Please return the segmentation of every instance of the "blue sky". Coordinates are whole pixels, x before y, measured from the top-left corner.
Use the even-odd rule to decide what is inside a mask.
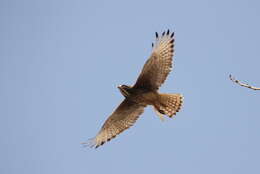
[[[216,1],[196,0],[170,1],[165,0],[159,1],[69,1],[1,0],[0,5],[0,116],[0,174],[13,174],[92,173],[122,173],[126,174],[141,173],[157,173],[230,174],[259,173],[260,139],[260,112],[259,107],[260,93],[234,84],[227,78],[230,73],[237,78],[256,86],[260,86],[259,74],[260,6],[260,1],[222,0]],[[151,107],[146,108],[145,112],[133,127],[98,149],[82,148],[80,143],[96,135],[105,120],[123,99],[116,86],[120,84],[133,84],[151,52],[151,44],[154,40],[154,32],[161,32],[167,29],[175,31],[175,47],[174,68],[160,92],[182,93],[185,98],[183,110],[174,118],[161,122]]]

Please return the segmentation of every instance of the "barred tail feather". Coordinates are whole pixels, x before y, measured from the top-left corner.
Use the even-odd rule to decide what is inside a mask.
[[[154,106],[157,110],[159,112],[162,114],[166,115],[170,117],[172,117],[174,115],[181,109],[183,102],[184,97],[180,94],[159,94],[158,100],[159,98],[159,100]]]

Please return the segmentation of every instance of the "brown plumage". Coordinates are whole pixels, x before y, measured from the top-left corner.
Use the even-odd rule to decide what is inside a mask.
[[[133,125],[139,117],[144,111],[144,108],[148,105],[152,105],[155,109],[159,116],[166,115],[171,117],[177,113],[180,109],[182,105],[183,101],[183,96],[180,94],[159,94],[157,90],[163,84],[172,68],[172,59],[174,51],[174,33],[170,34],[170,30],[162,33],[161,38],[156,31],[156,40],[154,44],[152,43],[153,48],[152,53],[150,57],[146,62],[134,86],[130,86],[124,85],[118,87],[120,91],[125,98],[124,100],[105,122],[98,134],[94,138],[90,139],[87,143],[83,143],[91,146],[96,148],[115,137],[123,131]]]

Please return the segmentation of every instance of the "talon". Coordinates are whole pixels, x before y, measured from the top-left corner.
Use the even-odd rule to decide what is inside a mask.
[[[159,112],[155,107],[154,109],[156,113],[162,122],[163,120],[164,122],[164,117],[162,113],[160,112],[163,110],[159,110]]]
[[[160,113],[164,115],[165,115],[165,112],[163,110],[159,110]]]

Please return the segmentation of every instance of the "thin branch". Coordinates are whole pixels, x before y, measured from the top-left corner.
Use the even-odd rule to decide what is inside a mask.
[[[250,89],[256,90],[260,90],[260,88],[249,85],[250,84],[243,83],[238,80],[237,80],[230,75],[229,76],[230,80],[240,85],[241,86],[246,87]]]

